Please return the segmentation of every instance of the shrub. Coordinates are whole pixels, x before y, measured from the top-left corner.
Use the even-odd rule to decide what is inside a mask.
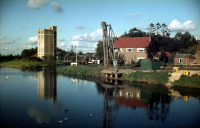
[[[173,82],[172,84],[174,85],[188,87],[193,87],[200,88],[200,83],[199,85],[200,81],[200,75],[198,75],[196,74],[191,76],[181,75],[181,78],[178,80]]]

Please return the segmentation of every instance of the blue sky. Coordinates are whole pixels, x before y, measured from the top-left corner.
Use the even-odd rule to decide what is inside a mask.
[[[107,24],[111,24],[116,36],[122,35],[125,31],[128,32],[131,28],[136,27],[145,32],[149,24],[149,16],[150,18],[150,22],[155,24],[159,22],[160,24],[165,23],[172,30],[171,34],[172,38],[177,32],[183,32],[188,31],[197,38],[200,39],[200,14],[199,16],[200,8],[200,0],[0,0],[0,54],[6,55],[9,54],[21,54],[22,50],[37,47],[37,29],[48,29],[48,26],[52,25],[57,26],[57,32],[58,30],[57,39],[58,39],[57,46],[67,51],[72,45],[76,45],[78,51],[89,52],[95,52],[96,45],[98,40],[102,40],[101,22],[106,22]]]

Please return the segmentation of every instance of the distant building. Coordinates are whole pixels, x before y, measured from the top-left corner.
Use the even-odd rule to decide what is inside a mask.
[[[41,58],[41,60],[43,56],[47,55],[51,55],[55,56],[56,54],[57,38],[57,26],[49,26],[48,29],[39,29],[38,32],[38,58]]]
[[[193,63],[193,58],[190,57],[193,55],[189,54],[181,54],[177,53],[174,58],[174,63],[175,65],[178,64],[180,65],[185,64],[189,65],[192,61]]]
[[[200,64],[200,43],[198,46],[197,44],[197,48],[195,54],[194,56],[193,54],[193,63],[196,64]]]

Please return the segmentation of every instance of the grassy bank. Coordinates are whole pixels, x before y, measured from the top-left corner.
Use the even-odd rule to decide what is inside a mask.
[[[95,67],[91,68],[91,67],[80,66],[66,66],[68,67],[60,68],[58,69],[58,73],[64,75],[73,75],[71,74],[75,75],[88,76],[95,76],[100,75],[102,70],[103,70],[103,68],[97,67],[93,68]]]
[[[23,69],[28,68],[28,69],[39,68],[43,67],[43,64],[40,62],[28,62],[14,61],[10,61],[8,62],[4,62],[0,63],[0,66],[4,67],[19,68]]]
[[[4,62],[0,63],[0,66],[5,67],[17,68],[24,69],[31,69],[45,67],[49,67],[41,62],[32,62],[18,61],[7,61],[9,62]],[[64,66],[64,64],[58,61],[54,64],[57,66]]]
[[[181,78],[178,80],[172,83],[172,85],[176,86],[189,87],[200,88],[200,75],[193,75],[191,76],[181,75]]]
[[[164,73],[160,72],[155,72],[157,71],[151,72],[144,72],[136,71],[138,72],[133,72],[129,74],[123,76],[123,77],[125,80],[136,81],[140,81],[149,83],[158,84],[166,84],[168,82],[168,78],[169,76],[167,72]]]

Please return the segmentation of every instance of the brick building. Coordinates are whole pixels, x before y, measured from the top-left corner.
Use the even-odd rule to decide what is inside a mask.
[[[177,53],[174,58],[174,64],[176,65],[177,64],[181,65],[182,64],[188,64],[189,65],[193,60],[193,59],[191,54],[179,54]]]
[[[150,54],[146,51],[148,47],[150,49],[154,48],[154,46],[152,42],[150,37],[129,37],[127,38],[118,38],[118,40],[114,45],[115,52],[120,52],[118,53],[123,55],[125,60],[128,63],[126,64],[131,64],[132,61],[135,61],[136,64],[140,59],[144,59],[148,58],[148,54]]]
[[[196,64],[200,64],[200,43],[198,46],[197,44],[197,48],[195,54],[194,56],[193,54],[193,63]]]

